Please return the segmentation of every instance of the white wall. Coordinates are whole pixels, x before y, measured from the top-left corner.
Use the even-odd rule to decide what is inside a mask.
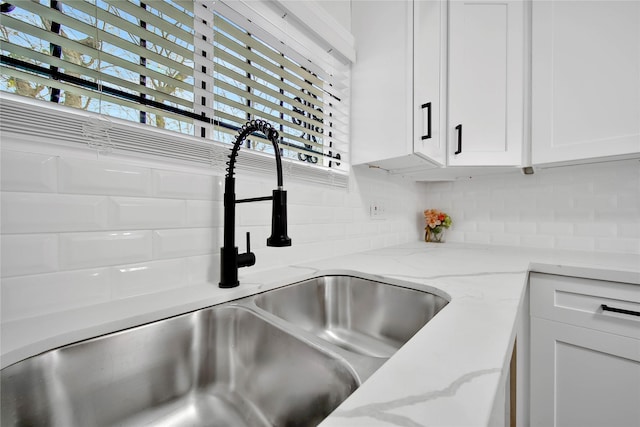
[[[351,30],[351,0],[317,0],[320,5],[326,10],[347,30]]]
[[[640,162],[636,160],[538,170],[534,175],[526,176],[518,174],[482,177],[451,182],[420,184],[420,205],[424,208],[440,208],[452,216],[453,225],[447,232],[447,240],[453,242],[468,242],[515,246],[606,252],[640,254]]]
[[[2,321],[21,318],[181,287],[206,283],[216,287],[219,279],[219,249],[222,245],[223,177],[208,169],[193,169],[148,163],[129,163],[103,156],[99,161],[90,150],[87,155],[51,154],[52,149],[21,151],[14,149],[1,151],[1,250],[0,254]],[[257,271],[309,260],[381,247],[416,240],[420,234],[416,204],[417,184],[400,179],[388,179],[364,169],[353,172],[348,190],[293,182],[285,176],[285,187],[288,191],[289,234],[293,241],[292,248],[267,248],[265,242],[270,232],[271,204],[267,202],[237,205],[237,243],[242,253],[245,249],[245,232],[250,230],[258,264],[250,268]],[[269,195],[275,184],[275,172],[271,175],[249,177],[236,174],[238,198]],[[384,219],[370,218],[369,207],[372,200],[386,207]]]
[[[1,151],[1,247],[0,256],[2,320],[4,321],[205,283],[217,287],[222,229],[222,177],[209,169],[177,167],[167,164],[114,161],[111,157],[77,156],[73,153],[51,154],[51,150],[19,150],[14,147]],[[267,248],[264,241],[270,232],[270,202],[238,205],[237,243],[244,251],[244,233],[250,230],[258,264],[249,268],[258,271],[304,261],[414,241],[422,236],[421,211],[428,208],[443,208],[455,221],[447,236],[448,241],[640,254],[640,167],[637,161],[541,170],[532,176],[512,175],[481,177],[462,181],[438,183],[418,183],[355,167],[348,190],[292,182],[284,177],[289,200],[289,234],[293,240],[292,248]],[[238,177],[238,198],[268,195],[276,178],[269,176]],[[370,217],[371,202],[385,208],[382,217]]]

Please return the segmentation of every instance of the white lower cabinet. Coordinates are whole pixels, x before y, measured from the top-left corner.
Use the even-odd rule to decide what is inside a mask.
[[[532,273],[530,278],[531,306],[531,365],[530,412],[531,426],[620,427],[640,426],[640,286],[595,280]]]

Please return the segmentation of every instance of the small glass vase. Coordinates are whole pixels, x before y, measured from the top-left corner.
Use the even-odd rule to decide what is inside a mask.
[[[426,228],[425,229],[425,242],[441,243],[444,242],[444,229],[442,228],[439,230],[432,229],[428,227]]]

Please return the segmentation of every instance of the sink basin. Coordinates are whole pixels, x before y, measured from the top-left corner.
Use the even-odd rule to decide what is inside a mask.
[[[379,358],[389,358],[449,302],[435,294],[360,278],[347,276],[322,276],[262,294],[254,298],[256,305],[262,309],[348,351],[362,355]]]
[[[69,427],[104,426],[219,426],[223,427],[264,426],[316,426],[437,313],[448,303],[438,295],[413,289],[350,276],[323,276],[278,289],[51,350],[4,368],[0,373],[1,402],[0,423],[3,427],[34,425]]]
[[[118,425],[191,426],[315,426],[355,390],[359,383],[349,366],[341,359],[283,330],[247,308],[236,306],[218,306],[111,334],[47,352],[5,368],[1,371],[2,405],[1,426],[38,425],[73,427]]]

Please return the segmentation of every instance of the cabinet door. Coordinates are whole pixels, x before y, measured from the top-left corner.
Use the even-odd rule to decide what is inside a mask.
[[[413,141],[412,134],[413,118],[411,113],[412,65],[413,48],[412,37],[412,5],[409,1],[356,1],[352,3],[352,33],[357,41],[357,60],[352,69],[351,96],[352,104],[351,113],[352,164],[360,164],[401,157],[413,154]]]
[[[450,165],[485,166],[520,165],[523,134],[523,120],[524,2],[517,0],[492,1],[478,0],[467,0],[449,2],[449,131],[448,156]]]
[[[532,14],[532,163],[539,164],[613,156],[626,156],[640,153],[640,1],[533,1]]]
[[[531,321],[531,426],[584,427],[594,426],[625,427],[640,425],[640,340],[534,317]]]
[[[446,165],[446,130],[446,110],[446,37],[443,31],[446,26],[447,3],[439,0],[418,0],[413,2],[414,34],[414,89],[413,111],[414,115],[414,128],[413,133],[415,153],[426,157],[440,165]]]

